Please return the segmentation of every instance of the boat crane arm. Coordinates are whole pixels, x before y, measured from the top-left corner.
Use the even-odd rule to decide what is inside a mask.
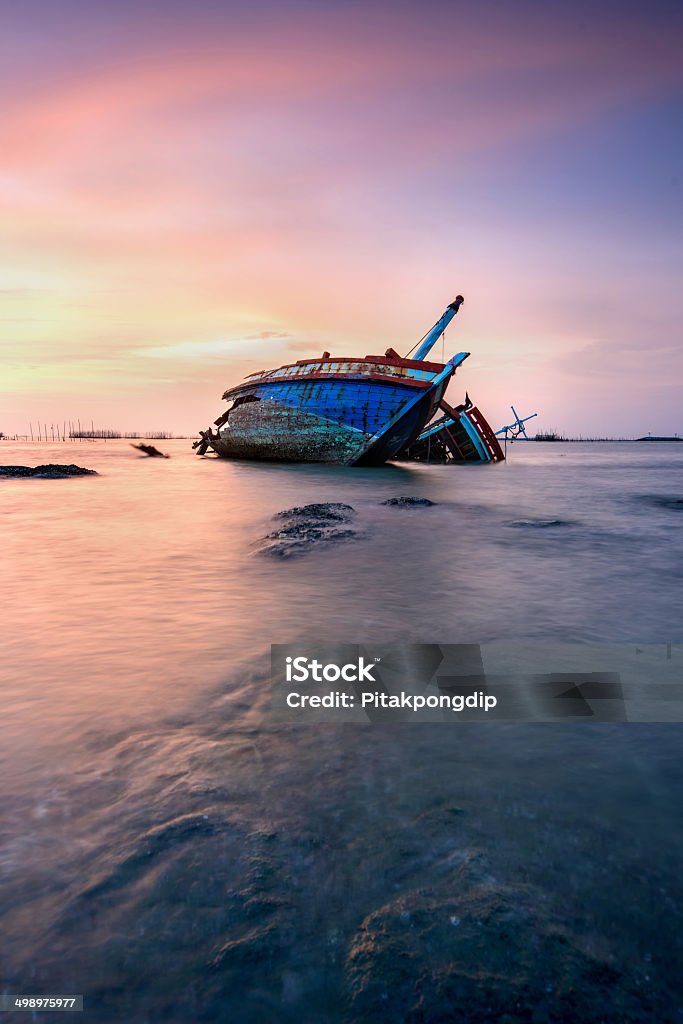
[[[423,339],[413,357],[416,360],[424,360],[449,324],[457,313],[464,300],[463,295],[458,295],[454,301],[450,303],[446,310],[439,320]]]

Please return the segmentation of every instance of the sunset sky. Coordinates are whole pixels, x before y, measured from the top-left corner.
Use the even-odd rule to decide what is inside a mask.
[[[575,433],[625,435],[683,432],[681,316],[683,263],[681,239],[683,12],[681,3],[513,0],[469,2],[304,2],[0,0],[0,431],[25,433],[30,423],[78,418],[104,427],[196,433],[222,411],[221,392],[249,372],[327,350],[343,355],[411,348],[459,291],[467,301],[446,335],[446,356],[465,348],[472,353],[448,395],[467,389],[496,427],[509,421],[509,406],[540,413],[537,424]]]

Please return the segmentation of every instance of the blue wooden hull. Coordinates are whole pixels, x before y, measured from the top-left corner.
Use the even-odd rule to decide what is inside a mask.
[[[415,438],[430,417],[446,385],[446,381],[435,387],[412,381],[401,382],[377,381],[359,376],[346,379],[340,378],[297,380],[265,380],[250,386],[242,401],[236,403],[211,446],[219,456],[234,458],[360,464],[379,464],[393,457]]]

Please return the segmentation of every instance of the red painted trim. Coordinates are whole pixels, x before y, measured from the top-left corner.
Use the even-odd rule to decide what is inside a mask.
[[[476,406],[473,406],[466,412],[476,427],[480,435],[489,449],[492,456],[492,461],[505,461],[505,455],[499,441],[488,422],[480,411]]]
[[[418,360],[389,357],[382,355],[370,355],[363,357],[354,357],[348,356],[344,357],[314,358],[303,359],[291,364],[285,364],[275,369],[279,370],[304,365],[342,362],[357,363],[364,363],[384,365],[410,369],[421,369],[436,373],[440,372],[444,369],[446,364]],[[275,371],[256,371],[256,373],[266,373]],[[249,377],[257,375],[252,373]]]
[[[300,360],[295,364],[285,364],[289,365],[303,365],[313,362],[339,362],[370,363],[394,366],[405,368],[422,369],[438,372],[444,369],[445,364],[428,362],[420,360],[406,359],[399,357],[391,357],[384,355],[367,355],[363,357],[335,357],[316,359],[306,359]]]
[[[444,369],[446,364],[396,357],[367,355],[363,360],[355,360],[360,361],[376,362],[399,367],[419,369],[423,369],[438,373]]]

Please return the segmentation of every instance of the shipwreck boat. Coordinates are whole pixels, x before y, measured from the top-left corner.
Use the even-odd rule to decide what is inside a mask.
[[[392,459],[412,444],[438,409],[449,380],[470,353],[460,352],[445,363],[427,361],[427,356],[461,307],[464,298],[459,294],[419,344],[413,358],[403,358],[391,347],[382,356],[332,357],[326,351],[319,359],[308,359],[249,375],[243,383],[225,392],[222,398],[231,404],[209,430],[200,432],[200,438],[193,446],[201,456],[210,449],[226,458],[337,463],[351,465],[376,465]]]

